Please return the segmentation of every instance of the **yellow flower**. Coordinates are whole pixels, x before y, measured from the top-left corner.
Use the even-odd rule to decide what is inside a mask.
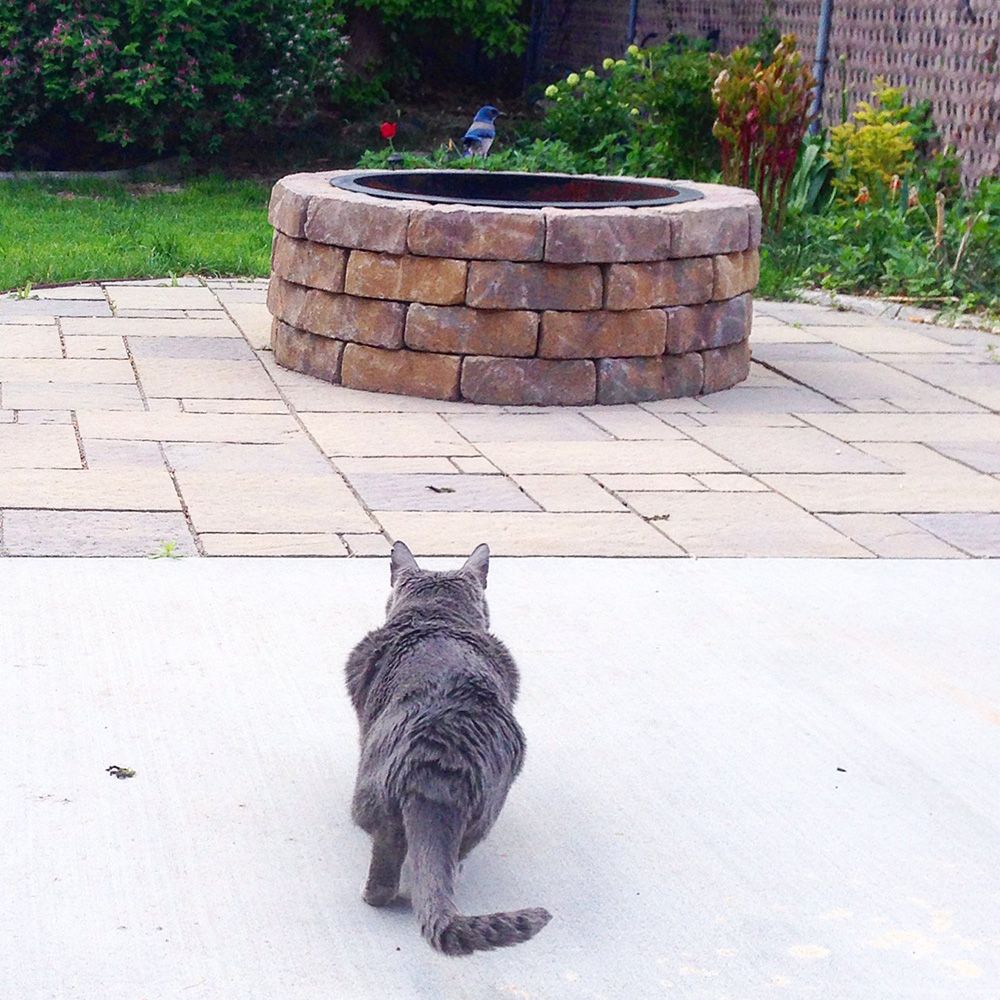
[[[602,65],[603,69],[610,70],[615,64],[615,60],[609,57],[603,60]]]
[[[639,108],[633,106],[630,110],[630,114],[633,116],[637,116],[641,113],[640,112]]]
[[[638,46],[634,44],[628,46],[627,53],[632,56],[636,56],[641,52]]]
[[[567,84],[571,87],[576,87],[580,82],[580,76],[575,72],[569,74],[566,79]]]
[[[595,70],[589,69],[584,73],[584,77],[589,80],[595,79],[596,75]]]
[[[619,59],[615,61],[615,65],[618,66],[625,66],[627,62],[623,59]]]
[[[556,98],[558,94],[558,88],[555,84],[551,84],[544,90],[545,97],[552,99]]]

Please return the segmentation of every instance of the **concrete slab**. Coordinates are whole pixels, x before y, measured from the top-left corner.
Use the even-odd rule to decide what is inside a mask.
[[[341,663],[354,641],[379,619],[388,574],[385,560],[8,560],[0,577],[0,698],[7,709],[0,733],[0,871],[6,901],[0,909],[0,982],[10,998],[318,1000],[429,1000],[767,997],[992,1000],[1000,993],[1000,905],[995,860],[1000,823],[1000,678],[994,653],[1000,644],[1000,572],[992,562],[494,560],[490,585],[494,625],[520,662],[524,684],[519,714],[528,736],[528,763],[492,836],[466,861],[459,901],[470,912],[544,904],[555,917],[535,942],[462,960],[437,956],[421,941],[409,910],[375,911],[358,899],[368,844],[347,816],[355,759],[355,724],[342,686]],[[109,777],[110,764],[134,768],[131,780]]]

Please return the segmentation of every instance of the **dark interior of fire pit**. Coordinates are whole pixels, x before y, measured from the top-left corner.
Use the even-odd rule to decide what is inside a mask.
[[[699,192],[659,181],[609,177],[603,178],[471,170],[446,171],[361,171],[335,178],[330,183],[337,187],[378,197],[417,200],[439,203],[471,204],[518,208],[536,208],[549,207],[572,208],[636,207],[673,204],[702,198]]]

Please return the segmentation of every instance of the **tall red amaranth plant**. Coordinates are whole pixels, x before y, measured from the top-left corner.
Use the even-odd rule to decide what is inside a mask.
[[[810,120],[809,110],[816,81],[797,50],[795,35],[783,35],[770,63],[763,65],[756,52],[747,47],[736,49],[727,56],[713,56],[713,62],[719,71],[711,92],[718,112],[712,131],[721,146],[723,176],[726,183],[754,189],[760,198],[764,224],[775,231],[780,231],[799,148]]]

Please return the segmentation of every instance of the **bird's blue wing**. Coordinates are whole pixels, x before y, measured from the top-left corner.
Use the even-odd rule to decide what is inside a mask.
[[[479,125],[475,125],[468,130],[463,139],[467,141],[473,141],[478,142],[495,138],[495,129],[491,126],[488,127]]]

